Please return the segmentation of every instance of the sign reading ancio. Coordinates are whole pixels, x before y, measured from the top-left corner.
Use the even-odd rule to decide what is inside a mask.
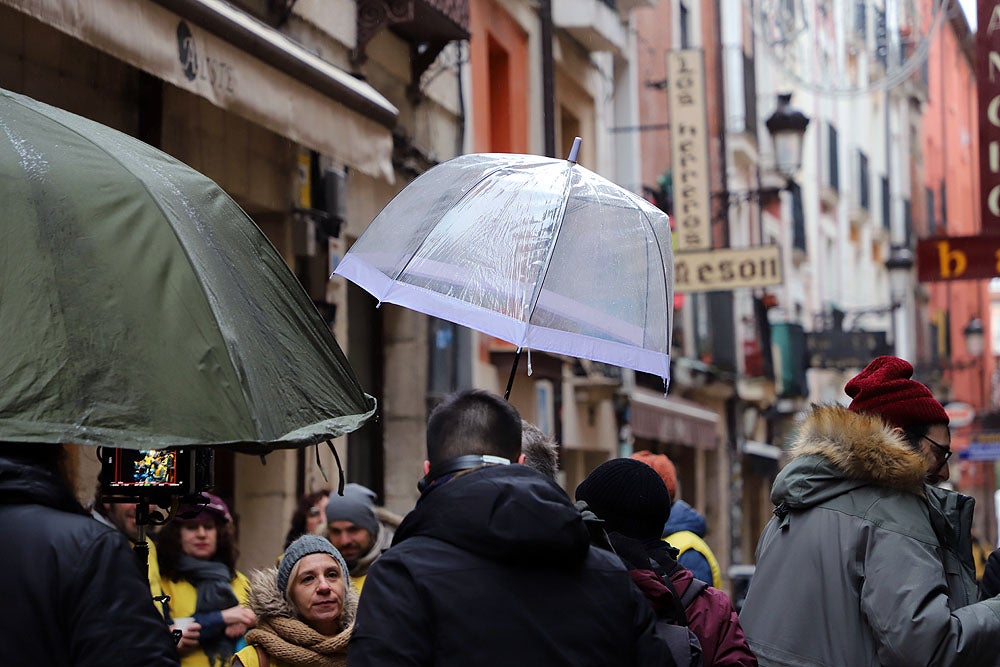
[[[976,39],[976,72],[979,114],[979,153],[982,202],[982,233],[986,235],[1000,235],[1000,0],[978,0],[978,27]]]
[[[739,288],[760,287],[781,284],[782,280],[780,253],[778,246],[759,246],[761,247],[719,249],[703,252],[679,252],[674,254],[674,288],[677,293],[712,291],[726,291]]]
[[[668,109],[671,128],[672,170],[673,177],[675,233],[679,250],[708,250],[712,246],[708,149],[707,116],[705,93],[704,53],[697,49],[671,51],[667,52]]]

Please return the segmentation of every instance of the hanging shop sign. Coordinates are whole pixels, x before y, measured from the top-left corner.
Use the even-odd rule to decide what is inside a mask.
[[[960,459],[972,461],[991,461],[1000,460],[1000,431],[982,431],[977,433],[972,434],[969,446],[958,453]]]
[[[922,282],[979,279],[1000,277],[1000,236],[993,237],[983,236],[968,236],[966,237],[933,237],[918,241],[916,256],[918,280]]]
[[[673,50],[667,53],[668,107],[671,129],[672,172],[674,176],[674,204],[675,232],[679,250],[706,250],[712,247],[707,112],[705,93],[704,53],[700,49]]]
[[[806,334],[806,345],[810,368],[837,369],[848,369],[863,368],[875,357],[892,354],[891,346],[887,343],[887,332],[875,331],[827,331]]]
[[[989,235],[1000,235],[1000,0],[978,0],[978,29],[976,35],[975,67],[978,97],[979,155],[980,184],[982,215],[982,232]]]
[[[970,425],[974,420],[976,414],[975,410],[972,406],[965,402],[953,401],[944,405],[944,409],[950,420],[949,424],[951,428],[961,428]]]
[[[674,293],[714,291],[725,291],[741,288],[763,287],[782,283],[782,267],[779,246],[758,246],[760,247],[716,249],[704,252],[677,252],[674,256]]]

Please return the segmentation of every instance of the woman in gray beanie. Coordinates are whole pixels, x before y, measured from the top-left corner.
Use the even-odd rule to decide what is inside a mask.
[[[351,590],[348,569],[339,551],[323,536],[303,535],[290,544],[277,567],[251,572],[250,606],[257,615],[257,627],[245,636],[249,645],[235,654],[232,665],[244,667],[338,667],[346,665],[347,648],[353,630],[358,596]]]

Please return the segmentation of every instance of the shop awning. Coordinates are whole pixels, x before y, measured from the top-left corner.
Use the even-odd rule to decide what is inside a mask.
[[[686,399],[659,396],[634,390],[630,395],[630,425],[633,436],[653,440],[664,443],[684,445],[700,449],[715,449],[717,445],[717,425],[719,417],[716,413]]]
[[[0,0],[16,9],[156,77],[206,99],[212,103],[368,175],[393,181],[391,132],[399,111],[375,89],[314,55],[282,34],[220,0]]]

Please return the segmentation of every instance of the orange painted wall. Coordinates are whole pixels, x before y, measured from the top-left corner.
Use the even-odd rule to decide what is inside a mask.
[[[529,105],[528,82],[528,37],[514,19],[493,0],[470,0],[470,67],[472,84],[473,152],[505,152],[528,153],[528,135]]]
[[[976,81],[972,64],[963,52],[953,23],[947,20],[938,32],[929,54],[929,74],[928,101],[923,112],[924,185],[935,191],[935,217],[939,226],[941,219],[941,182],[946,184],[946,229],[936,231],[951,236],[969,236],[979,234],[981,227],[978,168],[978,134]],[[930,313],[949,312],[952,362],[968,362],[962,331],[973,314],[981,317],[987,330],[986,339],[989,342],[989,294],[987,281],[957,281],[928,284],[931,299],[928,305]],[[970,403],[979,410],[989,399],[987,383],[992,365],[984,358],[979,364],[987,364],[985,373],[977,366],[952,372],[952,398]]]

